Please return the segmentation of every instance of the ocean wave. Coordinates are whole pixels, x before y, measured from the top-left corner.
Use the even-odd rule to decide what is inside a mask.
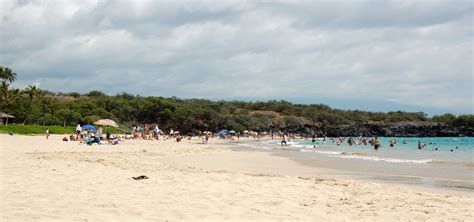
[[[341,158],[348,159],[357,159],[375,161],[394,163],[413,163],[417,164],[436,163],[440,163],[440,161],[433,160],[429,159],[416,160],[410,159],[385,158],[373,156],[368,156],[368,154],[362,153],[352,153],[333,151],[322,151],[303,149],[299,151],[302,152],[307,152],[323,154],[334,156]]]
[[[237,145],[242,146],[251,147],[253,146],[248,144],[242,143],[238,143]]]
[[[411,163],[422,164],[431,163],[434,161],[430,159],[417,160],[407,159],[383,158],[374,156],[369,156],[349,155],[343,155],[345,156],[340,156],[341,158],[350,159],[359,159],[375,161],[387,162],[394,163]]]
[[[257,146],[249,144],[241,143],[236,144],[239,146],[241,146],[257,149],[272,150],[276,149],[274,148],[273,148],[265,146]]]
[[[315,150],[301,149],[300,152],[305,152],[318,153],[322,154],[335,155],[339,155],[343,154],[343,152],[331,151],[319,151]]]

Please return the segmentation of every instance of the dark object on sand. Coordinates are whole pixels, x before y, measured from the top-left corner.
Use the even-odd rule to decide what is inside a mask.
[[[136,177],[131,177],[135,180],[140,180],[145,179],[149,179],[147,176],[143,175]]]
[[[8,134],[11,136],[13,136],[13,132],[10,130],[9,129]]]

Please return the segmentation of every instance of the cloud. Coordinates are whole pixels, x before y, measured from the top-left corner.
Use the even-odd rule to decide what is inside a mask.
[[[350,101],[383,101],[410,106],[425,107],[423,111],[434,108],[461,113],[473,113],[473,23],[473,4],[468,1],[280,1],[273,2],[225,1],[13,1],[5,0],[1,6],[0,63],[13,68],[20,75],[14,86],[23,87],[32,83],[40,83],[43,88],[55,91],[87,91],[97,89],[113,94],[125,91],[136,94],[221,99],[271,99],[290,98],[296,101],[327,101],[331,99]]]

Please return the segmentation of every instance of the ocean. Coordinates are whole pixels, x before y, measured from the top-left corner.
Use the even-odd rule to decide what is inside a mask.
[[[318,138],[314,144],[311,139],[296,139],[288,141],[288,146],[281,146],[280,140],[261,140],[257,141],[247,140],[236,143],[236,149],[248,149],[265,151],[292,158],[305,164],[320,167],[341,170],[351,176],[387,181],[397,181],[403,183],[425,185],[437,187],[444,187],[455,189],[474,190],[474,164],[473,159],[474,137],[425,137],[421,138],[385,137],[378,137],[381,147],[376,151],[370,144],[364,145],[349,145],[347,137],[339,146],[336,138]],[[418,142],[426,144],[422,150],[418,149]],[[392,147],[388,144],[394,139],[398,142]],[[353,137],[354,141],[359,142],[360,138]]]

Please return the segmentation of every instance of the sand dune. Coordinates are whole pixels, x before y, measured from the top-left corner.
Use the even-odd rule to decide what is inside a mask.
[[[2,221],[97,221],[226,220],[279,220],[302,221],[329,220],[367,220],[371,221],[400,220],[431,220],[472,221],[474,201],[472,195],[450,194],[440,192],[422,192],[402,186],[381,184],[370,182],[331,178],[325,170],[305,167],[285,158],[261,153],[234,152],[218,144],[203,145],[193,141],[178,143],[171,141],[128,141],[117,146],[86,146],[73,142],[62,142],[59,136],[52,136],[49,141],[39,136],[16,136],[0,135],[1,167],[0,215]],[[135,180],[131,177],[146,175],[149,179]],[[206,156],[221,155],[221,161]],[[240,164],[225,164],[238,159]],[[208,164],[199,164],[207,161],[215,161]]]

